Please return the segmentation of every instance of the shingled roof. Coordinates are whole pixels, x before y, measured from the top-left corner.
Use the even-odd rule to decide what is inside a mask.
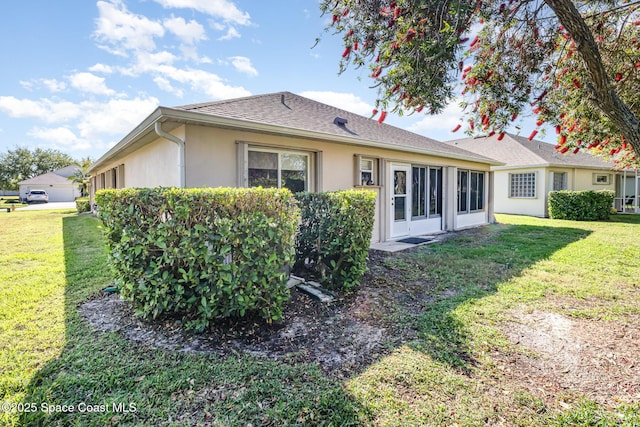
[[[528,138],[511,134],[506,134],[502,140],[498,140],[498,135],[487,137],[476,137],[447,141],[447,144],[490,157],[505,163],[506,167],[530,167],[534,166],[557,167],[594,168],[603,169],[613,169],[613,162],[608,162],[602,159],[583,152],[561,154],[556,151],[553,145],[542,141],[536,140],[529,141]]]
[[[375,120],[285,91],[234,99],[173,107],[172,109],[199,113],[207,115],[231,118],[249,122],[277,126],[323,134],[334,137],[351,138],[379,143],[398,148],[412,148],[447,157],[457,157],[495,164],[492,158],[487,157],[386,124],[379,124]]]

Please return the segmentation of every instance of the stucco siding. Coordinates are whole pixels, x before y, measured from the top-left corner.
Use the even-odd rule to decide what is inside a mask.
[[[547,189],[547,174],[544,168],[535,168],[533,169],[523,169],[501,170],[495,171],[494,176],[495,183],[494,200],[494,206],[495,212],[500,213],[525,215],[541,217],[545,216],[545,209]],[[531,198],[518,198],[510,197],[510,184],[511,174],[526,174],[529,173],[536,173],[536,186],[535,197]]]

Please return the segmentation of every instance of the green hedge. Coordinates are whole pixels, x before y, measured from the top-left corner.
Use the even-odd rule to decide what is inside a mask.
[[[86,212],[90,212],[91,208],[90,203],[90,199],[87,197],[81,197],[83,198],[78,198],[75,200],[77,212],[80,213]]]
[[[325,286],[332,289],[348,289],[358,284],[366,269],[366,261],[374,222],[376,193],[371,191],[350,190],[346,191],[319,193],[298,193],[296,197],[300,203],[302,219],[296,241],[296,263],[293,270],[302,274],[310,273]]]
[[[292,264],[294,235],[299,221],[299,212],[292,194],[287,190],[254,188],[182,189],[157,188],[148,189],[101,190],[96,194],[99,216],[104,227],[110,259],[116,278],[116,283],[123,297],[132,302],[138,315],[155,318],[162,315],[179,315],[188,329],[200,331],[208,327],[211,320],[229,317],[241,317],[253,312],[269,322],[281,318],[283,304],[289,297],[286,268]]]
[[[549,193],[548,209],[550,218],[559,219],[585,221],[604,220],[609,219],[614,200],[615,194],[612,190],[590,191],[564,191],[553,191]]]

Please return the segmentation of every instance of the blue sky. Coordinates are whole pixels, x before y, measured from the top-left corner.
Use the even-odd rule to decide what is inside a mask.
[[[376,97],[366,69],[350,70],[338,77],[338,63],[342,50],[340,37],[323,32],[329,18],[321,17],[318,0],[235,1],[231,0],[68,0],[61,2],[46,0],[27,0],[4,3],[0,38],[3,42],[4,65],[0,70],[0,152],[18,146],[56,148],[77,158],[89,156],[96,159],[117,142],[159,105],[172,106],[287,90],[364,115],[370,115]],[[402,117],[389,116],[386,122],[438,140],[446,140],[464,136],[449,132],[460,121],[461,113],[454,103],[440,116],[415,115]],[[312,49],[318,36],[322,41]]]

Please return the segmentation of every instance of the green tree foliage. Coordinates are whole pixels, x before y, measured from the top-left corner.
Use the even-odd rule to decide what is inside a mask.
[[[84,166],[80,165],[80,166],[68,179],[72,181],[75,184],[77,184],[78,188],[81,193],[81,197],[88,196],[89,192],[89,188],[91,175],[86,171],[90,165],[90,162],[88,166]]]
[[[531,130],[531,140],[545,122],[553,126],[558,134],[557,150],[563,153],[584,150],[615,160],[620,167],[640,165],[640,103],[636,94],[640,91],[640,2],[625,0],[574,2],[567,0],[479,0],[475,1],[379,0],[322,0],[321,7],[324,13],[332,17],[328,29],[342,35],[345,47],[340,65],[341,72],[349,65],[368,68],[379,92],[374,117],[381,108],[379,123],[386,117],[386,111],[439,113],[449,103],[461,95],[468,119],[467,133],[500,134],[520,115],[537,115],[536,128]]]
[[[55,149],[45,149],[37,148],[34,150],[18,147],[0,155],[0,188],[7,190],[18,190],[18,182],[49,172],[77,163],[72,157]]]

